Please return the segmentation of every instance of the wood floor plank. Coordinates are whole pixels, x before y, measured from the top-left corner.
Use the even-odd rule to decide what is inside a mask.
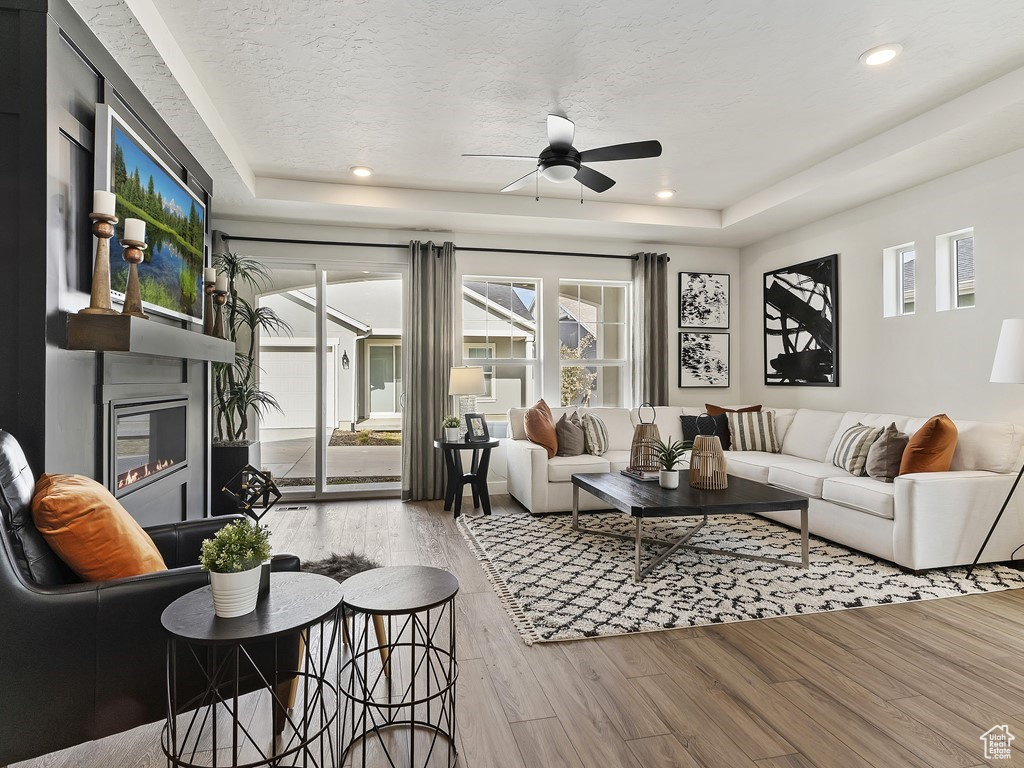
[[[635,635],[621,635],[599,638],[593,640],[608,657],[624,677],[629,678],[661,674],[665,671],[659,662],[646,650],[644,645],[637,643]]]
[[[813,764],[798,753],[795,754],[763,759],[756,762],[757,768],[815,768]]]
[[[502,709],[485,665],[481,659],[470,659],[461,663],[456,705],[457,726],[461,734],[464,751],[462,756],[468,765],[489,766],[496,768],[525,768],[514,735]]]
[[[745,659],[750,667],[756,670],[770,682],[780,682],[800,679],[804,675],[797,660],[788,660],[785,656],[780,654],[770,645],[763,642],[763,638],[770,635],[764,631],[752,631],[747,622],[738,622],[733,624],[717,626],[708,633],[709,637],[728,644]],[[765,629],[771,628],[770,622]]]
[[[634,740],[629,742],[630,748],[645,768],[700,768],[699,764],[694,760],[675,737],[670,735],[663,735]]]
[[[984,721],[980,725],[968,717],[964,717],[957,702],[951,702],[949,706],[943,706],[925,695],[893,701],[893,705],[900,708],[910,717],[930,728],[941,731],[945,737],[973,756],[979,761],[983,762],[983,745],[980,739],[981,735],[994,725],[1004,723],[1007,718]],[[1017,745],[1015,740],[1012,744],[1014,757],[1011,763],[1024,760],[1024,745]]]
[[[511,726],[525,764],[526,768],[584,768],[581,761],[559,720],[554,717],[544,719],[514,722]]]

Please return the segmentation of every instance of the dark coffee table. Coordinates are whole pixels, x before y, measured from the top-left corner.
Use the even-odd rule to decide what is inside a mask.
[[[572,528],[577,531],[635,541],[635,581],[639,582],[679,548],[773,563],[809,568],[808,497],[763,484],[730,475],[728,488],[723,490],[703,490],[692,488],[683,479],[678,489],[663,489],[655,482],[641,481],[616,473],[572,474],[573,494]],[[801,539],[802,557],[800,562],[789,560],[696,546],[687,543],[706,523],[710,515],[735,514],[755,514],[759,512],[793,510],[801,511]],[[632,535],[586,528],[579,526],[579,494],[581,489],[601,499],[635,520],[635,529]],[[644,519],[662,517],[702,517],[701,521],[686,530],[680,538],[672,541],[644,536],[642,529]],[[642,564],[642,543],[661,545],[665,547],[645,568]]]

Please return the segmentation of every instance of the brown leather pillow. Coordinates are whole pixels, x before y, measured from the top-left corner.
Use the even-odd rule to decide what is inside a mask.
[[[103,581],[167,570],[163,558],[150,537],[104,486],[86,477],[75,475],[44,475],[38,481],[32,503],[33,518],[35,525],[53,551],[84,581]]]
[[[711,404],[705,404],[705,409],[709,416],[716,416],[729,413],[760,412],[762,409],[762,404],[735,409],[726,408]]]
[[[944,413],[931,418],[911,437],[903,454],[899,471],[900,475],[922,472],[944,472],[950,469],[958,438],[958,430],[950,418]]]
[[[578,413],[574,411],[571,417],[564,413],[555,425],[557,441],[557,456],[579,456],[583,454],[585,447],[584,430]]]
[[[550,408],[542,398],[539,402],[525,412],[524,424],[527,437],[531,442],[543,446],[547,451],[549,459],[554,457],[558,450],[558,440]]]

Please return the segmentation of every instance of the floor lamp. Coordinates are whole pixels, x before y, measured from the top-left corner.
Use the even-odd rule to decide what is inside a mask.
[[[1024,319],[1007,319],[1003,321],[995,355],[990,381],[998,383],[1024,383]],[[1024,464],[1020,470],[982,545],[966,573],[969,577],[988,544],[1024,474]]]
[[[486,392],[486,388],[483,368],[479,366],[459,366],[450,368],[449,396],[459,396],[460,439],[464,438],[467,431],[464,414],[476,412],[476,396]]]

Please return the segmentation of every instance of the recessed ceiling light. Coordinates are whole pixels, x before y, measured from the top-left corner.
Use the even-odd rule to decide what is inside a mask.
[[[353,166],[350,170],[355,176],[362,177],[369,177],[372,173],[372,169],[368,167],[364,166]]]
[[[657,192],[656,195],[659,199],[668,199],[674,196],[676,190],[668,189],[662,189]]]
[[[873,67],[887,63],[899,55],[902,50],[902,45],[898,43],[888,43],[871,49],[865,52],[859,57],[859,61],[864,65]]]

